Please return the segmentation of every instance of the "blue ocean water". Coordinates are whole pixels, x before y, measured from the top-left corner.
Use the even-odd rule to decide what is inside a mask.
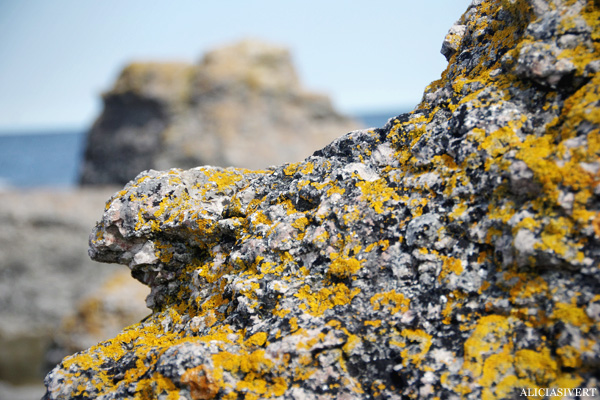
[[[76,186],[78,178],[85,144],[86,131],[72,130],[40,132],[0,132],[0,188],[11,187],[29,188],[34,187],[57,187],[66,188]],[[398,114],[394,112],[359,115],[355,117],[364,123],[368,127],[382,127],[388,119]]]
[[[81,131],[55,131],[51,132],[21,132],[17,133],[3,132],[0,136],[0,187],[10,186],[21,187],[70,187],[76,183],[80,164],[82,157],[85,133]]]

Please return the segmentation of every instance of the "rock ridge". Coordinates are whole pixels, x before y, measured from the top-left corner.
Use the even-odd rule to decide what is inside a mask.
[[[128,264],[135,278],[152,287],[147,302],[154,314],[110,340],[63,360],[46,378],[46,399],[79,398],[298,399],[394,399],[427,398],[505,399],[519,396],[523,388],[595,388],[600,367],[600,114],[599,110],[600,8],[595,2],[579,0],[474,0],[446,37],[441,51],[450,61],[440,80],[431,83],[415,110],[392,119],[383,128],[352,131],[300,162],[259,170],[211,167],[143,172],[110,199],[103,216],[90,236],[90,254],[95,260]]]

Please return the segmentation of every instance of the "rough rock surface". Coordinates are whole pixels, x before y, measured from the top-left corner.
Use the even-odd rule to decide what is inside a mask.
[[[151,287],[152,316],[108,341],[65,359],[46,377],[47,399],[71,398],[250,399],[459,398],[476,399],[515,398],[523,388],[596,388],[600,371],[600,108],[598,62],[600,55],[600,5],[582,0],[475,0],[451,31],[443,50],[450,62],[441,79],[427,87],[422,101],[413,112],[398,116],[381,129],[357,131],[345,135],[301,162],[259,171],[202,167],[191,170],[145,171],[112,197],[91,238],[91,256],[99,261],[128,264],[134,276]]]
[[[124,69],[111,90],[103,96],[104,110],[89,133],[81,182],[85,184],[125,184],[144,169],[189,168],[204,164],[250,168],[261,168],[285,162],[300,161],[344,132],[359,128],[359,124],[335,111],[326,96],[308,92],[301,88],[287,49],[255,41],[248,40],[209,52],[198,65],[179,63],[134,63]]]

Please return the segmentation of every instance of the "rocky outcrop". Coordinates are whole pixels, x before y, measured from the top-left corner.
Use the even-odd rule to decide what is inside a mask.
[[[125,267],[102,265],[90,259],[87,253],[87,235],[97,219],[97,210],[103,207],[108,196],[114,192],[115,188],[88,188],[82,190],[62,192],[46,190],[23,190],[5,191],[0,194],[0,311],[0,399],[19,399],[15,391],[21,390],[20,386],[11,391],[11,385],[36,384],[40,385],[44,375],[65,356],[86,348],[98,341],[108,339],[124,327],[139,320],[147,313],[140,315],[122,314],[122,310],[145,307],[143,297],[133,306],[126,303],[135,299],[121,301],[111,293],[104,291],[99,305],[110,303],[114,319],[119,326],[111,331],[98,331],[92,343],[73,339],[68,329],[62,328],[64,319],[76,313],[78,304]],[[126,285],[130,288],[142,286],[131,279]],[[93,315],[97,308],[78,306]],[[43,387],[39,389],[38,399],[44,392]],[[86,326],[79,324],[79,332]],[[103,327],[109,320],[103,318]],[[68,340],[69,346],[63,345]]]
[[[129,265],[134,277],[150,286],[153,315],[109,340],[64,360],[46,377],[47,399],[72,398],[302,399],[405,398],[489,399],[520,397],[524,388],[596,388],[600,365],[600,163],[599,60],[600,9],[594,1],[476,0],[451,30],[443,49],[450,62],[441,79],[429,86],[415,111],[395,117],[384,128],[350,132],[299,163],[253,171],[212,167],[142,173],[112,197],[90,240],[93,259]]]
[[[134,63],[124,69],[112,89],[103,96],[104,110],[89,133],[81,179],[82,184],[125,184],[144,169],[190,168],[200,165],[234,166],[248,168],[261,168],[288,161],[300,161],[344,132],[358,128],[358,123],[336,112],[326,96],[308,92],[301,88],[287,49],[255,41],[248,40],[209,52],[198,65],[179,63]]]

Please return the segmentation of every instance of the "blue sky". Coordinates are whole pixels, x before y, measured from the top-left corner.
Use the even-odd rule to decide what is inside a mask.
[[[347,113],[409,109],[418,102],[425,86],[439,77],[447,62],[439,52],[445,33],[470,4],[470,0],[345,0],[244,0],[223,0],[219,1],[181,0],[168,2],[164,0],[0,0],[0,129],[87,128],[101,111],[100,93],[109,88],[123,66],[132,61],[149,60],[171,60],[197,62],[205,51],[247,37],[253,37],[289,47],[302,83],[309,89],[329,94],[337,107]]]

